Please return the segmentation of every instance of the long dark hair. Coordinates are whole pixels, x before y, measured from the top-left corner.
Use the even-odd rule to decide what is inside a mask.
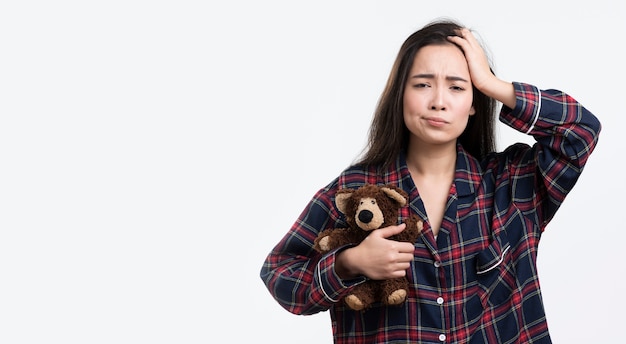
[[[403,118],[403,97],[408,76],[417,53],[423,46],[432,45],[452,44],[446,37],[451,36],[457,36],[455,31],[464,27],[452,20],[440,20],[432,22],[409,36],[402,45],[396,58],[387,82],[377,106],[369,131],[368,144],[358,164],[369,165],[377,165],[384,169],[390,166],[401,151],[407,149],[410,135]],[[460,144],[473,156],[480,159],[490,152],[495,151],[495,121],[496,101],[473,87],[473,104],[476,114],[471,116],[466,128],[459,138]]]

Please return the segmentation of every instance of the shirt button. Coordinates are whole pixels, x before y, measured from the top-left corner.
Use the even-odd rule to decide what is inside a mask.
[[[437,300],[436,300],[439,305],[443,304],[444,303],[444,299],[442,297],[438,297]]]
[[[434,267],[438,268],[441,267],[441,262],[439,261],[435,261],[434,263]]]
[[[447,339],[446,338],[445,334],[440,334],[439,336],[439,340],[442,342],[443,342]]]

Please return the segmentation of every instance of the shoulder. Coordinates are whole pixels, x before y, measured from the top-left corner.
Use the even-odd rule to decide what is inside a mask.
[[[508,146],[503,150],[498,152],[494,152],[487,154],[483,160],[481,161],[481,165],[485,166],[502,165],[506,165],[514,162],[520,160],[520,158],[528,155],[528,153],[532,151],[533,147],[525,143],[518,142]]]
[[[536,154],[537,144],[531,145],[519,142],[507,146],[504,150],[487,154],[483,159],[478,162],[480,171],[483,176],[490,176],[499,180],[502,176],[507,176],[511,174],[533,174],[536,169]]]
[[[356,164],[350,166],[343,171],[342,172],[337,179],[337,186],[340,188],[357,188],[365,184],[378,184],[380,180],[380,170],[377,166]]]
[[[489,153],[480,160],[471,155],[461,148],[457,157],[457,172],[463,172],[468,174],[467,178],[477,182],[486,176],[500,175],[507,170],[509,170],[515,166],[531,164],[535,159],[534,146],[518,142],[507,147],[503,150]]]
[[[395,162],[389,166],[385,167],[378,165],[374,165],[354,164],[345,169],[340,175],[338,179],[338,185],[342,188],[357,188],[365,184],[381,185],[382,184],[400,184],[401,180],[405,179],[410,177],[406,164],[404,154],[399,154],[396,158]]]

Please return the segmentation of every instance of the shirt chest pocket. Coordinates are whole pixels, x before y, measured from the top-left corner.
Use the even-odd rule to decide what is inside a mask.
[[[516,275],[513,262],[511,258],[511,247],[505,231],[501,231],[487,248],[479,252],[476,257],[476,273],[481,301],[485,307],[495,307],[505,302],[510,299],[516,287]]]

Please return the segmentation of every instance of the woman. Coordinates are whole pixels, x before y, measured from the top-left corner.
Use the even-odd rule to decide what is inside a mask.
[[[529,84],[503,81],[493,74],[484,51],[471,32],[457,23],[444,21],[430,23],[407,38],[400,50],[374,116],[367,150],[359,162],[348,168],[315,195],[290,230],[268,255],[261,269],[261,277],[272,295],[285,309],[296,314],[313,314],[330,309],[335,343],[451,342],[457,343],[550,343],[536,267],[537,250],[541,234],[574,185],[597,142],[600,129],[599,121],[573,98],[557,90],[541,90]],[[402,243],[386,239],[404,229],[404,224],[374,230],[360,245],[349,245],[322,255],[313,250],[313,241],[321,230],[347,226],[334,204],[334,194],[341,188],[355,188],[367,184],[395,184],[409,194],[410,204],[401,211],[399,222],[416,213],[425,223],[416,243]],[[338,301],[355,286],[369,279],[386,279],[402,276],[409,278],[411,288],[406,302],[399,306],[376,305],[364,311],[353,311]],[[532,146],[517,143],[500,152],[494,152],[494,124],[496,101],[503,104],[498,118],[510,127],[533,136],[537,142]]]

